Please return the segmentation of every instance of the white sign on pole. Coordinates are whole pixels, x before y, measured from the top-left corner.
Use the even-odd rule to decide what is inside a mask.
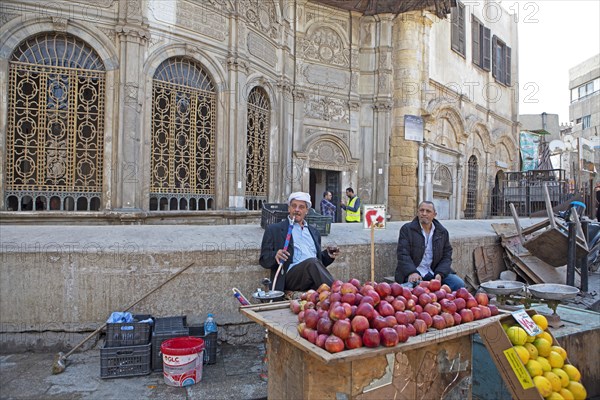
[[[364,205],[364,228],[369,230],[372,226],[376,229],[385,229],[386,217],[386,209],[385,205]]]
[[[417,141],[422,142],[424,135],[424,123],[422,117],[413,115],[405,115],[404,120],[405,140]]]

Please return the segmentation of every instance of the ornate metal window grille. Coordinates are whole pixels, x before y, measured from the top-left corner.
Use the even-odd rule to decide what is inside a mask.
[[[6,149],[6,187],[5,194],[6,208],[13,211],[44,210],[88,211],[100,209],[103,178],[105,67],[99,56],[87,43],[70,35],[58,33],[47,33],[27,39],[19,45],[13,53],[9,63],[8,113],[8,125]]]
[[[471,156],[468,163],[468,171],[467,194],[467,199],[465,213],[465,218],[474,218],[476,213],[477,197],[477,191],[478,169],[478,162],[476,156]]]
[[[183,58],[173,58],[165,61],[158,67],[153,80],[153,93],[150,210],[206,210],[214,208],[215,185],[215,140],[216,118],[216,91],[210,78],[203,68],[193,61]]]
[[[249,94],[248,103],[247,126],[246,181],[245,198],[246,204],[246,208],[250,210],[258,210],[262,209],[262,204],[267,201],[269,146],[270,116],[270,105],[264,89],[255,86]]]

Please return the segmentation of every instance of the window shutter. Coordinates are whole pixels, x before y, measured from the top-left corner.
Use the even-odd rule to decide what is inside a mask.
[[[506,53],[506,58],[505,69],[506,67],[505,82],[506,86],[511,84],[511,48],[507,46],[505,47]]]
[[[459,13],[458,6],[454,8],[452,8],[451,17],[451,48],[456,51],[459,51],[459,27],[458,23],[459,17]]]
[[[465,49],[466,47],[465,40],[465,9],[464,5],[459,3],[458,5],[459,13],[459,51],[464,57],[465,53]]]
[[[477,65],[481,66],[480,41],[480,32],[481,26],[479,22],[473,16],[472,23],[472,62]]]
[[[490,38],[491,32],[489,28],[483,27],[483,33],[482,56],[483,62],[482,66],[484,70],[489,71],[490,71],[490,53],[491,49]]]
[[[497,79],[498,71],[497,47],[498,45],[497,42],[497,37],[494,35],[492,39],[492,76]]]

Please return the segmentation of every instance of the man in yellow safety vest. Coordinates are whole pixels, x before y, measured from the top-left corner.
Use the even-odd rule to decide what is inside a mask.
[[[361,205],[359,197],[355,194],[353,188],[349,187],[346,190],[346,194],[349,199],[348,203],[341,202],[341,207],[346,211],[346,215],[345,220],[349,223],[361,223],[361,213],[360,211]]]

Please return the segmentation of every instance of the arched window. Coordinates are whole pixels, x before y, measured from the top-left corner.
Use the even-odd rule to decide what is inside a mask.
[[[166,60],[158,67],[153,80],[153,91],[150,210],[206,210],[214,208],[215,185],[215,140],[216,118],[216,93],[214,85],[205,70],[193,60],[179,57]]]
[[[263,203],[267,201],[269,146],[270,116],[270,107],[267,95],[262,88],[256,87],[250,92],[248,100],[247,131],[246,178],[246,187],[245,192],[246,208],[250,210],[260,210]]]
[[[86,211],[100,209],[103,177],[105,67],[98,54],[85,42],[68,34],[58,33],[45,33],[27,39],[16,48],[9,61],[8,122],[6,150],[6,208],[13,211],[40,210]]]
[[[465,218],[474,218],[476,213],[477,197],[477,191],[478,169],[478,162],[476,156],[471,156],[468,163],[468,171],[467,194],[467,199],[465,213]]]

